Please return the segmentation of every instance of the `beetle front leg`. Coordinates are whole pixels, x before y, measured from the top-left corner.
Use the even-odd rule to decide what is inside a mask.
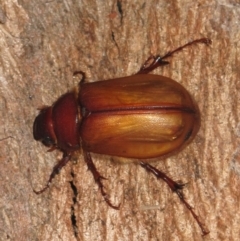
[[[54,166],[51,174],[47,183],[45,187],[39,191],[37,191],[33,189],[33,190],[36,194],[40,194],[44,192],[48,187],[49,189],[49,186],[52,181],[52,180],[60,171],[68,162],[71,158],[71,153],[64,153],[62,159]]]
[[[103,179],[107,179],[105,177],[101,176],[93,162],[91,156],[89,152],[84,152],[84,159],[87,164],[88,168],[92,173],[95,181],[99,187],[102,195],[107,204],[111,207],[117,210],[119,209],[120,205],[116,206],[112,204],[107,195],[105,191],[104,190],[104,186],[101,180]]]
[[[149,164],[148,164],[144,162],[140,162],[140,165],[149,172],[150,172],[156,176],[156,177],[161,179],[168,184],[172,191],[176,193],[180,199],[191,213],[194,218],[197,222],[202,231],[202,234],[203,236],[208,234],[209,232],[209,231],[205,226],[205,224],[201,222],[198,216],[193,210],[193,209],[187,201],[186,201],[182,192],[182,190],[184,186],[184,184],[179,184],[171,179],[167,175]]]
[[[80,85],[86,82],[86,76],[85,72],[84,72],[80,70],[79,71],[75,71],[73,74],[73,76],[80,74],[82,75],[82,77],[79,83]]]

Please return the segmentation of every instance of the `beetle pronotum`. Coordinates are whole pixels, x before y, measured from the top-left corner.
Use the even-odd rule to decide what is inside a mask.
[[[109,206],[115,209],[120,209],[111,203],[107,196],[102,183],[103,176],[97,170],[91,158],[91,152],[135,159],[135,162],[152,174],[166,182],[173,192],[177,194],[180,199],[189,210],[205,235],[210,233],[185,199],[182,192],[183,185],[174,181],[165,174],[148,163],[146,159],[172,155],[185,147],[195,137],[200,125],[200,118],[198,108],[188,92],[184,87],[172,79],[162,76],[148,73],[160,66],[168,64],[165,59],[188,46],[199,43],[211,44],[210,40],[206,38],[201,38],[188,43],[162,56],[150,57],[135,75],[126,77],[90,83],[85,82],[85,75],[82,71],[83,79],[76,88],[60,97],[53,105],[42,108],[34,121],[33,130],[34,138],[53,150],[58,149],[63,152],[63,157],[54,167],[46,186],[42,190],[33,192],[39,194],[46,190],[54,177],[71,158],[73,153],[81,149],[86,163],[100,189],[103,197]]]

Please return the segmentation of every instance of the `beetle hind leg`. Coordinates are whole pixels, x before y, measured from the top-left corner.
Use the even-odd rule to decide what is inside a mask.
[[[145,62],[140,69],[136,74],[147,74],[157,68],[161,66],[163,66],[169,64],[169,62],[162,59],[165,59],[172,56],[173,54],[182,50],[189,46],[194,45],[199,43],[203,43],[207,45],[210,45],[212,41],[210,39],[206,38],[200,38],[202,39],[197,39],[187,43],[177,48],[172,51],[167,52],[164,56],[160,57],[161,56],[150,56]]]
[[[203,236],[208,234],[209,232],[209,231],[205,226],[205,224],[201,222],[197,214],[193,211],[193,207],[185,200],[182,190],[184,186],[184,184],[180,184],[174,181],[170,178],[164,173],[152,166],[151,165],[144,162],[140,162],[140,164],[143,168],[149,172],[150,172],[158,178],[162,179],[165,183],[166,182],[173,192],[175,192],[178,196],[182,202],[191,213],[194,218],[198,224],[202,231],[202,234]]]
[[[96,168],[96,167],[93,162],[91,157],[90,153],[86,152],[84,154],[84,159],[87,164],[89,170],[91,171],[95,181],[99,187],[102,195],[107,204],[114,209],[118,210],[120,206],[121,205],[116,206],[112,204],[108,197],[106,192],[105,192],[103,183],[102,182],[103,179],[107,179],[105,177],[101,176],[101,175]]]
[[[158,67],[163,66],[169,64],[169,62],[167,61],[163,61],[161,57],[158,55],[156,56],[150,56],[141,67],[140,70],[135,74],[146,74],[152,71]]]

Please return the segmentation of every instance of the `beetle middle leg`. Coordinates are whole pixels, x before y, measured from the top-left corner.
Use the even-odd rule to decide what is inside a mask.
[[[184,45],[177,48],[172,51],[167,52],[163,57],[162,55],[162,57],[158,55],[156,56],[150,56],[145,62],[140,69],[136,74],[146,74],[161,66],[169,64],[169,62],[167,61],[162,60],[172,56],[174,53],[178,52],[191,45],[194,45],[199,43],[203,43],[207,45],[209,45],[211,44],[211,40],[207,38],[200,38],[202,39],[197,39],[187,43]]]
[[[91,156],[89,152],[84,152],[84,160],[86,161],[88,168],[92,173],[95,181],[99,187],[102,195],[107,204],[111,207],[117,210],[119,209],[120,205],[116,206],[112,204],[107,195],[107,194],[104,189],[104,186],[102,182],[103,179],[107,179],[105,177],[101,176],[101,175],[96,168],[96,167],[93,162]]]
[[[202,231],[203,236],[208,234],[209,232],[207,228],[205,227],[204,223],[201,222],[197,214],[193,211],[193,207],[186,201],[182,192],[182,190],[184,186],[184,184],[180,184],[174,181],[170,178],[164,173],[152,166],[151,165],[141,161],[140,164],[141,166],[149,172],[150,172],[158,178],[162,179],[165,183],[166,182],[171,189],[171,190],[177,194],[180,199],[191,213],[194,218],[197,222]]]

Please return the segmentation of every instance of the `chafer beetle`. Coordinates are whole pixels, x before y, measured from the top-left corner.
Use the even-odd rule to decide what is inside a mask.
[[[88,167],[100,189],[101,193],[108,205],[116,209],[120,208],[111,203],[107,196],[102,183],[102,177],[93,163],[90,152],[136,159],[137,163],[149,172],[160,178],[168,184],[172,191],[176,192],[180,199],[190,211],[205,236],[209,232],[184,198],[182,191],[183,185],[174,181],[165,174],[152,166],[145,159],[167,156],[171,155],[184,148],[195,137],[200,125],[200,120],[198,108],[188,92],[182,85],[171,79],[163,76],[147,74],[158,67],[169,63],[163,60],[190,45],[200,43],[211,44],[210,40],[206,38],[201,38],[188,43],[162,56],[150,57],[135,75],[90,83],[84,82],[85,74],[81,72],[83,79],[75,89],[61,96],[53,105],[42,108],[34,121],[33,130],[34,139],[41,142],[52,150],[58,149],[63,152],[63,157],[53,169],[46,186],[41,191],[34,191],[38,194],[46,190],[54,177],[71,158],[73,153],[81,149]]]

